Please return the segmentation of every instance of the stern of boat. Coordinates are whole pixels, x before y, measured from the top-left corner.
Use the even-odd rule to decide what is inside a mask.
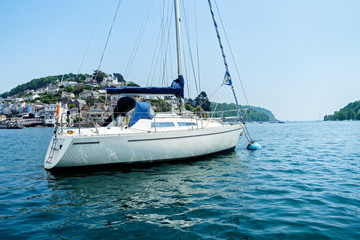
[[[60,161],[66,150],[70,145],[72,138],[67,137],[59,135],[54,135],[51,139],[47,152],[44,162],[44,168],[48,170],[54,168]]]

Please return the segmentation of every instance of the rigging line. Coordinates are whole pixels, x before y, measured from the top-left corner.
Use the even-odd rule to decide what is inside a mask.
[[[160,80],[160,86],[164,86],[168,85],[168,79],[170,79],[165,77],[169,74],[169,70],[172,74],[172,67],[170,44],[171,32],[169,31],[173,28],[171,28],[171,20],[168,20],[173,18],[173,10],[172,12],[173,7],[172,5],[168,5],[168,7],[166,21],[164,21],[163,30],[162,46],[160,51],[159,49],[159,58],[163,56],[162,62],[162,66],[160,66],[160,72],[162,73],[162,77]],[[170,67],[169,69],[168,63],[168,59],[170,59]],[[165,15],[165,7],[164,9],[164,17]]]
[[[224,63],[226,71],[225,76],[226,81],[228,82],[227,85],[230,85],[238,109],[240,109],[240,105],[239,105],[232,82],[228,66],[224,50],[219,32],[217,22],[216,24],[215,16],[212,9],[212,5],[210,0],[208,0],[208,2],[212,18],[215,29],[217,36],[219,45],[221,50]]]
[[[193,58],[192,55],[191,47],[190,36],[188,23],[187,18],[187,16],[184,10],[183,12],[183,13],[186,29],[188,45],[189,45],[189,54],[191,63],[192,71],[195,83],[197,94],[201,93],[199,91],[197,82],[196,77],[195,71]],[[184,3],[182,0],[183,8],[184,9],[185,9]]]
[[[214,0],[217,11],[219,16],[220,22],[222,26],[227,43],[232,57],[232,59],[234,63],[237,74],[240,81],[240,82],[243,92],[245,98],[248,106],[249,105],[250,105],[246,94],[242,79],[239,73],[239,72],[235,59],[230,43],[226,33],[224,25],[220,13],[216,0]]]
[[[78,72],[79,75],[81,70],[86,57],[91,43],[96,30],[99,22],[100,20],[100,18],[103,12],[106,1],[105,0],[102,6],[101,11],[99,13],[98,17],[96,21],[95,26],[92,33],[86,48],[85,53],[81,62]]]
[[[106,49],[108,44],[109,40],[112,30],[114,24],[116,19],[120,4],[121,4],[121,0],[119,0],[116,10],[112,23],[110,28],[106,42],[104,48],[99,64],[98,68],[96,72],[95,79],[97,78],[101,65]]]
[[[243,124],[245,132],[244,130],[244,132],[247,139],[250,143],[253,143],[254,142],[250,135],[250,134],[246,126],[246,124]]]
[[[151,82],[151,86],[153,82],[154,81],[156,72],[159,71],[159,76],[161,76],[162,67],[160,63],[161,63],[161,60],[163,52],[164,46],[163,48],[164,42],[164,38],[163,34],[165,31],[164,32],[165,27],[164,26],[164,22],[160,29],[160,38],[159,36],[160,42],[159,47],[156,59],[155,68],[154,66],[153,74]],[[161,86],[161,78],[159,78],[160,84]],[[155,69],[158,68],[158,70]]]
[[[163,15],[164,22],[163,22],[161,38],[161,42],[159,50],[159,80],[158,78],[159,83],[158,83],[161,87],[162,83],[162,74],[161,74],[163,70],[163,56],[165,41],[165,32],[166,26],[165,9],[166,9],[165,5],[164,5],[162,13]]]
[[[145,30],[145,28],[149,18],[153,3],[154,2],[150,1],[145,14],[144,18],[137,36],[137,38],[134,44],[134,46],[132,50],[132,52],[125,71],[125,78],[127,78],[131,70],[133,63],[135,59],[138,48],[144,32]]]
[[[152,74],[150,73],[152,73],[155,60],[155,58],[158,47],[161,31],[161,27],[160,27],[157,38],[153,54],[151,64],[149,73],[147,82],[146,86],[148,86],[149,84],[149,80],[150,82],[150,86],[151,84],[152,86],[152,79],[151,82],[150,79]],[[154,66],[154,70],[155,72],[155,68]]]
[[[171,76],[176,76],[177,78],[177,74],[174,74],[174,69],[177,69],[172,67],[173,65],[173,60],[171,48],[170,39],[170,30],[169,33],[168,48],[169,55],[169,59],[170,63],[169,62],[170,70],[170,76],[173,77]],[[172,15],[171,18],[174,18]],[[174,79],[172,78],[167,78],[170,79]],[[170,24],[169,27],[170,29]]]
[[[159,28],[158,35],[154,50],[152,61],[150,69],[149,74],[147,85],[149,85],[149,80],[150,82],[150,86],[152,86],[155,76],[156,71],[156,67],[158,64],[160,51],[161,47],[162,37],[162,33],[164,32],[163,28],[164,22],[164,15],[163,11],[165,10],[160,11],[162,12],[160,19],[161,19]],[[160,1],[160,10],[163,5]],[[154,65],[155,62],[155,67]]]
[[[168,76],[168,85],[169,83],[169,79],[173,80],[173,76],[174,76],[178,77],[176,72],[176,74],[173,73],[175,68],[171,67],[173,66],[173,61],[171,47],[171,30],[170,32],[171,28],[173,30],[175,28],[171,27],[172,23],[172,20],[175,19],[174,14],[175,14],[173,10],[174,8],[173,3],[174,5],[174,1],[172,1],[171,7],[169,10],[170,14],[169,18],[168,33],[168,41],[167,45],[168,45],[166,49],[169,55],[169,60],[170,62],[168,66],[169,66],[170,72],[170,79]]]
[[[199,92],[201,92],[201,86],[200,82],[201,84],[200,71],[200,60],[199,51],[198,34],[198,28],[197,17],[196,4],[195,0],[193,1],[194,5],[195,25],[196,41],[197,58],[198,77],[199,83]]]
[[[183,49],[183,54],[184,58],[183,56],[184,66],[185,74],[184,74],[187,80],[188,78],[187,64],[185,52]],[[187,95],[189,99],[190,97],[189,82],[190,81],[185,81],[185,83],[187,87]]]
[[[171,14],[169,19],[169,23],[168,38],[168,46],[167,50],[169,53],[169,58],[170,64],[169,62],[170,70],[170,75],[171,77],[174,76],[173,72],[175,68],[171,67],[173,66],[172,59],[172,54],[170,40],[171,37],[169,36],[171,35],[170,30],[174,28],[171,27],[172,21],[173,18],[174,20],[174,10],[173,12],[174,7],[174,5],[173,7],[174,2],[172,2],[171,7],[169,10],[170,14]],[[169,78],[167,79],[171,79],[173,78]],[[177,77],[177,74],[176,75]]]
[[[151,82],[151,86],[155,80],[155,73],[156,75],[159,70],[159,75],[160,77],[157,79],[159,80],[161,76],[160,72],[161,72],[161,55],[164,38],[163,36],[164,32],[165,18],[165,0],[161,1],[159,1],[159,5],[161,20],[159,32],[159,49],[154,49],[157,51],[156,54],[156,61],[155,65]]]
[[[225,36],[226,39],[232,56],[238,76],[240,80],[240,81],[243,91],[245,97],[248,105],[250,105],[249,104],[245,91],[240,75],[238,71],[238,69],[231,49],[227,35],[223,24],[219,10],[216,3],[216,0],[214,0],[217,9],[221,24],[222,24],[223,29]],[[244,125],[245,135],[247,139],[250,143],[252,143],[254,142],[251,137],[249,132],[245,124]],[[233,87],[232,89],[234,94],[235,94]],[[210,5],[211,5],[210,0],[208,0]],[[240,110],[239,108],[239,112],[240,114]]]
[[[152,72],[153,72],[151,79],[150,85],[153,85],[154,79],[155,79],[155,75],[157,71],[161,56],[161,50],[162,40],[160,40],[159,48],[156,58],[154,69]]]
[[[220,89],[224,84],[225,83],[222,83],[219,88],[217,88],[213,94],[209,97],[207,98],[209,99],[203,102],[195,108],[194,107],[193,112],[199,108],[200,110],[200,108],[204,103],[209,102],[210,102],[210,98],[212,98]]]
[[[216,103],[216,105],[213,111],[213,115],[212,113],[211,117],[212,119],[214,115],[218,105],[218,103]]]
[[[164,49],[165,49],[164,53],[163,70],[163,77],[162,81],[163,85],[161,86],[165,86],[167,85],[166,72],[168,69],[167,65],[167,61],[168,57],[167,56],[169,51],[170,58],[169,56],[170,61],[171,63],[171,59],[170,42],[170,37],[171,21],[169,21],[169,19],[172,19],[173,17],[172,13],[171,8],[170,9],[168,12],[169,13],[170,11],[170,16],[168,13],[168,20],[167,25],[168,30],[166,31],[167,33],[167,39],[163,39],[165,40],[165,45],[166,45]],[[170,69],[172,69],[171,66],[170,64]]]
[[[157,83],[161,86],[162,85],[161,80],[162,82],[162,74],[161,74],[163,70],[162,65],[161,63],[163,58],[162,58],[164,46],[165,37],[164,36],[166,27],[165,18],[165,11],[166,7],[165,0],[163,0],[163,1],[160,6],[162,17],[161,27],[160,29],[161,33],[159,49],[157,58],[157,62],[156,64],[158,68],[159,73],[159,77],[158,79],[159,83]],[[154,75],[153,77],[155,78],[156,71],[154,71]]]
[[[160,62],[162,63],[160,66],[160,73],[161,73],[160,77],[160,81],[159,85],[162,86],[166,85],[165,84],[166,66],[166,53],[167,49],[166,32],[167,32],[166,29],[168,28],[169,22],[169,11],[167,11],[167,17],[165,17],[166,13],[165,9],[166,9],[164,4],[163,15],[164,13],[164,19],[166,20],[164,23],[162,38],[162,43],[160,51],[160,58],[161,58]]]

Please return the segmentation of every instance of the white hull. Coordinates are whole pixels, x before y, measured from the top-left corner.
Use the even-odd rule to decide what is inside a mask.
[[[97,165],[108,164],[134,163],[160,161],[170,161],[201,156],[219,152],[226,150],[235,148],[239,137],[243,131],[242,124],[229,125],[213,124],[213,126],[193,129],[172,129],[165,131],[129,132],[117,130],[120,128],[99,128],[95,135],[86,133],[78,134],[62,134],[52,137],[45,160],[44,165],[46,169]],[[95,132],[95,128],[88,132]],[[101,135],[101,129],[105,131]]]
[[[170,161],[207,155],[235,148],[239,137],[243,132],[243,127],[242,123],[229,124],[213,119],[206,119],[193,115],[186,115],[184,97],[184,81],[182,69],[180,31],[180,20],[178,4],[178,0],[174,0],[176,25],[178,76],[169,87],[156,87],[132,88],[122,87],[105,89],[110,94],[122,94],[111,116],[105,123],[106,127],[102,127],[87,129],[71,129],[58,131],[51,140],[45,159],[44,165],[45,169],[113,164],[133,163],[163,161]],[[138,102],[127,96],[176,96],[179,101],[179,109],[173,108],[174,112],[178,111],[182,115],[168,114],[158,114],[154,115],[151,109],[150,102]],[[223,82],[227,85],[231,85],[231,80],[226,61],[225,55],[221,45],[221,39],[218,37],[226,70],[226,78]],[[238,105],[233,87],[232,88],[237,107]],[[212,13],[215,27],[216,22]],[[64,119],[60,115],[60,122]],[[206,97],[202,93],[202,98]],[[70,126],[72,121],[68,121]]]

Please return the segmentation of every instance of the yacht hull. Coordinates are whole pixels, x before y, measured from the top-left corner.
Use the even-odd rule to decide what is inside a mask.
[[[47,169],[110,164],[136,163],[160,161],[172,161],[189,158],[194,158],[205,155],[216,153],[235,148],[239,137],[243,131],[242,125],[225,125],[215,128],[206,128],[182,131],[140,133],[123,135],[103,135],[85,136],[79,135],[75,136],[69,135],[58,135],[52,137],[45,159],[44,166]]]

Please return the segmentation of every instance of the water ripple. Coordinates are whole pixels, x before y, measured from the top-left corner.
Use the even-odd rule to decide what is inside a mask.
[[[249,124],[249,128],[254,138],[262,144],[262,150],[253,152],[247,151],[245,138],[241,138],[235,152],[213,156],[194,162],[149,166],[124,169],[94,171],[70,172],[60,175],[53,175],[43,169],[42,163],[52,131],[48,128],[32,129],[24,129],[17,131],[2,130],[0,137],[0,218],[3,224],[0,225],[0,234],[8,239],[28,238],[33,239],[210,239],[360,239],[360,149],[358,145],[360,141],[360,122],[336,122],[332,123],[314,122],[313,123],[257,124]]]

